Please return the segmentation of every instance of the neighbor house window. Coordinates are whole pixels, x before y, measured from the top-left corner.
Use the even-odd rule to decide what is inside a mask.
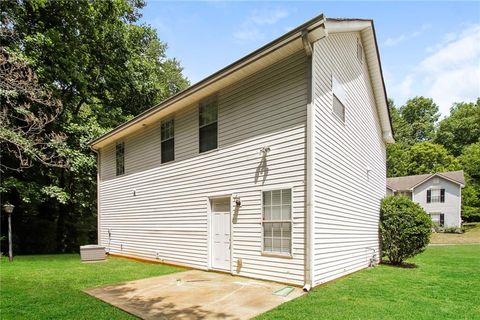
[[[165,163],[174,160],[174,156],[175,152],[174,147],[174,122],[173,118],[168,120],[161,121],[161,163]]]
[[[125,153],[124,142],[119,142],[117,143],[116,144],[116,176],[121,175],[125,173]]]
[[[292,194],[291,189],[282,189],[284,190],[263,191],[263,251],[269,253],[275,253],[289,255],[291,254],[292,234]]]
[[[445,189],[439,189],[433,188],[428,190],[427,191],[427,203],[444,203],[445,201]]]
[[[333,100],[333,104],[332,108],[333,114],[343,122],[345,122],[345,92],[344,92],[342,84],[339,82],[333,77],[332,78],[332,84]]]
[[[433,223],[436,225],[441,226],[443,227],[445,222],[444,219],[444,214],[442,213],[431,213],[430,215]]]
[[[214,149],[216,149],[218,144],[218,106],[216,98],[211,98],[200,103],[199,110],[199,149],[200,153]]]

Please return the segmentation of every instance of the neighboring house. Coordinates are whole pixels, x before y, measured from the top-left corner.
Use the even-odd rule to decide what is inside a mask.
[[[152,108],[94,141],[91,146],[98,154],[98,241],[113,254],[144,258],[201,269],[225,271],[232,274],[311,287],[366,267],[379,259],[378,225],[380,200],[385,196],[386,178],[386,143],[394,143],[374,28],[371,20],[347,19],[325,19],[319,16]]]
[[[389,178],[387,180],[387,195],[402,195],[406,196],[413,201],[419,203],[431,217],[433,222],[443,227],[461,227],[461,189],[465,186],[464,171],[452,171],[448,172]]]

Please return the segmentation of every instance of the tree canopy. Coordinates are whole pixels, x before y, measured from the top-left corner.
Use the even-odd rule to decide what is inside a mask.
[[[1,186],[2,198],[15,204],[15,235],[29,233],[30,237],[19,237],[15,242],[19,247],[19,253],[65,251],[77,251],[79,244],[96,241],[96,158],[88,146],[88,142],[189,85],[177,60],[167,57],[165,44],[158,37],[154,29],[139,22],[144,4],[143,0],[58,0],[54,1],[34,0],[13,0],[2,3],[2,28],[0,33],[2,44],[2,63],[22,69],[32,76],[13,89],[2,77],[1,90],[2,108],[1,155],[3,165]],[[29,92],[36,92],[43,98],[34,100]],[[38,131],[27,130],[34,126]]]
[[[438,108],[431,98],[416,97],[407,101],[405,105],[397,108],[393,101],[389,101],[393,128],[394,128],[396,143],[387,146],[387,176],[392,177],[457,170],[463,169],[466,177],[466,185],[462,193],[462,216],[466,219],[480,221],[480,131],[480,98],[474,103],[458,102],[452,107],[450,115],[438,122]]]
[[[458,156],[462,153],[463,148],[474,143],[480,142],[480,98],[474,103],[457,103],[450,109],[450,115],[441,121],[438,126],[434,141],[446,147],[453,155]]]

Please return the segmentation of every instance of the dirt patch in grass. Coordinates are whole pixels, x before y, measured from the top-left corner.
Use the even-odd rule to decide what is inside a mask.
[[[463,234],[447,233],[436,233],[432,234],[430,243],[433,244],[480,244],[480,223],[472,223],[467,225]]]

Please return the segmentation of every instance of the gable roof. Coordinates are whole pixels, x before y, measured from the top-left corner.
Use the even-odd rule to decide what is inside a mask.
[[[415,175],[399,177],[387,178],[387,188],[388,188],[394,191],[408,191],[412,190],[416,187],[430,179],[437,176],[443,178],[452,182],[458,184],[462,187],[465,185],[464,172],[461,170],[457,171],[454,171],[438,173],[430,174]]]
[[[131,120],[117,127],[91,142],[90,147],[95,151],[131,133],[156,122],[165,116],[199,101],[238,81],[271,65],[301,50],[305,50],[305,41],[312,43],[330,34],[346,32],[360,32],[373,90],[382,129],[383,138],[386,143],[394,143],[393,132],[381,65],[374,27],[373,20],[359,19],[326,19],[323,14],[319,15],[262,47],[193,85],[141,113]]]

